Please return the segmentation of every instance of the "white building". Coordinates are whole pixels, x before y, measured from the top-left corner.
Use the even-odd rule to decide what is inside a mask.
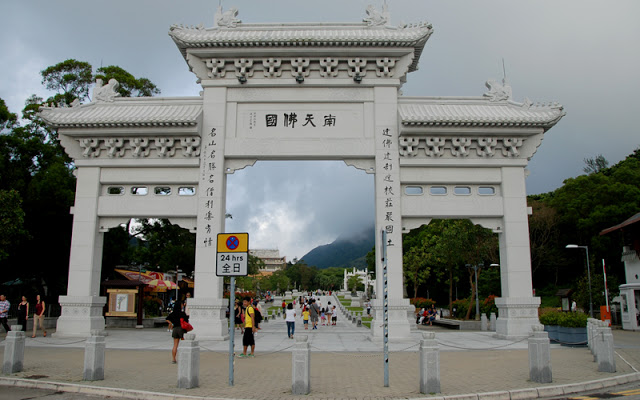
[[[347,272],[347,269],[344,270],[343,287],[342,289],[345,291],[350,291],[348,284],[349,279],[354,276],[357,276],[359,280],[365,287],[365,293],[369,293],[369,287],[372,287],[375,293],[375,279],[371,279],[370,274],[366,269],[362,270],[357,270],[354,266],[352,272]]]
[[[249,252],[250,255],[260,258],[264,263],[265,267],[260,269],[260,273],[263,275],[269,275],[279,270],[283,270],[286,266],[286,257],[280,257],[278,249],[250,249]]]
[[[57,335],[89,337],[92,330],[104,330],[103,307],[106,301],[99,291],[104,232],[132,218],[165,218],[196,233],[195,288],[188,305],[200,340],[222,340],[228,337],[223,284],[215,268],[217,234],[225,232],[226,176],[262,160],[338,160],[374,175],[376,232],[386,231],[387,293],[384,297],[388,311],[389,338],[402,340],[410,337],[409,299],[403,297],[402,233],[428,223],[434,218],[465,218],[491,229],[499,235],[502,296],[498,300],[497,336],[508,338],[524,338],[538,321],[539,298],[533,296],[525,182],[527,164],[541,144],[544,134],[565,115],[561,105],[514,101],[507,82],[487,81],[488,92],[472,97],[403,97],[400,90],[417,66],[433,31],[429,22],[390,27],[387,13],[369,9],[363,22],[255,24],[239,22],[236,10],[218,13],[213,28],[172,26],[168,33],[203,89],[199,96],[174,98],[117,98],[115,80],[95,86],[91,103],[43,110],[40,115],[47,124],[57,130],[62,144],[76,165],[77,182],[67,295],[58,298],[63,311],[57,325]],[[383,276],[381,240],[376,240],[376,276]],[[383,320],[383,295],[372,302],[375,319]],[[382,324],[371,324],[374,339],[383,339]],[[376,280],[376,293],[382,293],[382,279]]]
[[[625,221],[617,225],[604,230],[599,234],[603,235],[616,231],[622,231],[624,243],[629,245],[623,246],[622,257],[625,267],[625,277],[626,283],[619,286],[622,325],[624,330],[640,330],[640,212]]]

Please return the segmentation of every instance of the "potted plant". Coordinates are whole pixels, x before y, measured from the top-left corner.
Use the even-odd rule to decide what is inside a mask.
[[[563,312],[558,321],[558,340],[563,346],[574,347],[582,347],[586,346],[588,341],[587,328],[586,329],[588,316],[582,312]]]
[[[544,331],[548,332],[549,339],[554,342],[558,342],[558,321],[562,313],[555,310],[551,310],[553,311],[548,311],[544,313],[539,317],[540,323],[544,325]]]

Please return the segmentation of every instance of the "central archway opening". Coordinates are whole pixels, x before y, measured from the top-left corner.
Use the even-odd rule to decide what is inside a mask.
[[[289,265],[301,262],[320,271],[330,268],[342,268],[349,267],[366,268],[365,256],[374,247],[375,214],[374,175],[346,165],[343,161],[258,161],[254,166],[239,170],[227,176],[226,219],[225,232],[249,232],[250,250],[277,250],[280,257],[284,257]],[[303,282],[291,280],[290,288],[311,289],[303,286],[320,284],[312,280]]]

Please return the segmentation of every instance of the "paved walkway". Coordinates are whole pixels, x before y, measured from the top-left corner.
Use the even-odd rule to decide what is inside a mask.
[[[201,341],[200,387],[193,389],[176,389],[177,366],[170,363],[172,340],[167,329],[108,329],[105,380],[93,382],[82,381],[84,340],[49,337],[27,338],[24,371],[0,379],[0,385],[10,385],[25,379],[37,382],[56,382],[79,385],[61,389],[87,392],[91,388],[110,388],[95,393],[105,396],[140,398],[158,397],[179,398],[195,396],[231,399],[295,399],[291,394],[291,347],[294,341],[287,338],[285,320],[277,319],[262,324],[263,328],[257,336],[256,358],[235,359],[235,386],[229,386],[228,350],[230,342]],[[529,382],[527,341],[507,341],[494,338],[490,332],[464,332],[427,327],[435,332],[440,346],[442,396],[473,394],[472,399],[499,398],[529,398],[554,392],[556,386],[588,382],[634,373],[640,370],[640,332],[615,331],[617,373],[599,373],[589,350],[585,348],[567,348],[552,344],[553,384],[543,385]],[[421,330],[414,331],[410,340],[390,343],[389,372],[389,387],[384,387],[382,345],[370,340],[368,328],[357,328],[340,314],[337,326],[320,326],[318,330],[303,331],[301,322],[296,324],[296,335],[308,334],[311,347],[311,394],[298,398],[313,399],[372,399],[433,397],[420,394],[418,350]],[[241,353],[240,335],[236,335],[235,354]],[[492,395],[475,395],[475,393],[503,392]],[[544,387],[549,391],[525,390]],[[524,390],[510,395],[504,391]],[[144,394],[139,391],[159,393],[156,395]]]

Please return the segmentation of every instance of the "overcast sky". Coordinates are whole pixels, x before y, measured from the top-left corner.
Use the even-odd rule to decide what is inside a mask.
[[[490,78],[502,79],[502,58],[516,102],[528,97],[534,102],[558,101],[568,114],[549,132],[528,167],[527,192],[533,194],[551,191],[562,185],[564,179],[582,174],[585,158],[602,154],[613,165],[640,146],[640,135],[631,120],[638,115],[640,56],[640,3],[636,0],[597,1],[579,0],[466,1],[388,0],[392,25],[428,21],[435,29],[422,54],[418,71],[410,73],[402,92],[408,96],[481,96],[486,90],[483,83]],[[161,96],[195,96],[201,90],[167,32],[173,23],[211,27],[219,0],[33,0],[0,2],[1,33],[0,42],[0,94],[13,112],[20,112],[28,95],[49,96],[40,83],[40,70],[69,58],[90,62],[95,67],[117,64],[138,77],[147,77],[161,89]],[[234,215],[227,225],[227,232],[249,231],[251,248],[277,248],[289,259],[300,257],[313,248],[332,241],[346,230],[355,229],[373,222],[373,177],[338,162],[263,162],[229,176],[227,210]],[[242,22],[357,22],[363,19],[368,3],[380,8],[384,0],[325,0],[321,1],[263,0],[222,0],[223,8],[238,7]]]

